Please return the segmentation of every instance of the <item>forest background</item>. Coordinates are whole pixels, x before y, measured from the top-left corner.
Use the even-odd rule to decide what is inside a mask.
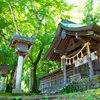
[[[63,20],[66,19],[73,21],[80,24],[90,24],[94,23],[95,24],[100,25],[100,1],[98,0],[78,0],[77,4],[68,3],[66,0],[0,0],[0,63],[2,64],[6,64],[11,65],[12,69],[9,73],[8,76],[5,81],[6,83],[6,92],[11,92],[14,87],[15,89],[16,72],[17,62],[18,58],[13,55],[14,49],[9,47],[9,45],[11,38],[16,32],[12,16],[10,6],[13,10],[13,11],[15,19],[16,24],[17,24],[19,35],[21,35],[33,38],[34,41],[36,42],[32,48],[29,55],[24,59],[23,71],[22,76],[22,89],[27,92],[27,91],[32,92],[38,92],[40,84],[39,83],[38,77],[50,72],[51,72],[59,68],[60,68],[60,63],[43,60],[43,58],[50,46],[53,40],[54,39],[58,24]]]

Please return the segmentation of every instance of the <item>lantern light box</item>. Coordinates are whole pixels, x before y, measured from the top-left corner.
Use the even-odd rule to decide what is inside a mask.
[[[24,56],[28,54],[29,52],[29,50],[30,46],[34,44],[35,43],[32,39],[32,38],[27,37],[20,35],[18,35],[14,34],[11,39],[10,46],[11,47],[15,48],[15,52],[14,53],[13,52],[14,56],[19,56],[20,55]]]
[[[0,72],[1,70],[0,76],[6,77],[7,75],[8,77],[8,72],[11,70],[11,66],[9,65],[4,64],[0,64]]]

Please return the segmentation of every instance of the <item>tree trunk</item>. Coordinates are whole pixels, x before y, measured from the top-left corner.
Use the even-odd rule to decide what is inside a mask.
[[[42,52],[43,52],[43,48],[42,50],[41,48],[37,58],[35,62],[33,64],[33,60],[31,56],[29,56],[31,65],[32,67],[31,72],[32,70],[32,77],[33,81],[32,90],[31,91],[35,93],[39,92],[38,91],[37,86],[37,81],[36,72],[37,66],[40,60]]]
[[[34,68],[30,67],[30,71],[29,75],[30,73],[29,78],[29,91],[32,91],[33,81],[33,69]]]
[[[37,86],[37,82],[36,71],[37,65],[33,70],[33,81],[32,92],[37,93],[38,91]]]

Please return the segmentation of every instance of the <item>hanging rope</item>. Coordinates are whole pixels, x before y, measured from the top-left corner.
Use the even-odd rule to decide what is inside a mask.
[[[61,58],[61,68],[63,71],[63,67],[62,60],[65,59],[66,59],[66,65],[71,65],[71,58],[73,60],[73,64],[75,64],[75,60],[74,62],[75,57],[77,57],[77,61],[79,61],[80,60],[79,55],[80,54],[81,54],[81,58],[85,57],[84,56],[82,52],[85,47],[87,47],[88,51],[88,53],[89,57],[88,55],[89,59],[91,57],[90,52],[90,48],[89,47],[90,43],[88,42],[86,43],[85,43],[81,50],[79,52],[73,56],[69,58],[66,58],[66,56],[64,54]]]

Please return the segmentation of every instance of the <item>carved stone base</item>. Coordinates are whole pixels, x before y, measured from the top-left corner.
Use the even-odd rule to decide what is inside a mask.
[[[14,89],[13,88],[12,93],[23,93],[25,91],[22,89]]]

